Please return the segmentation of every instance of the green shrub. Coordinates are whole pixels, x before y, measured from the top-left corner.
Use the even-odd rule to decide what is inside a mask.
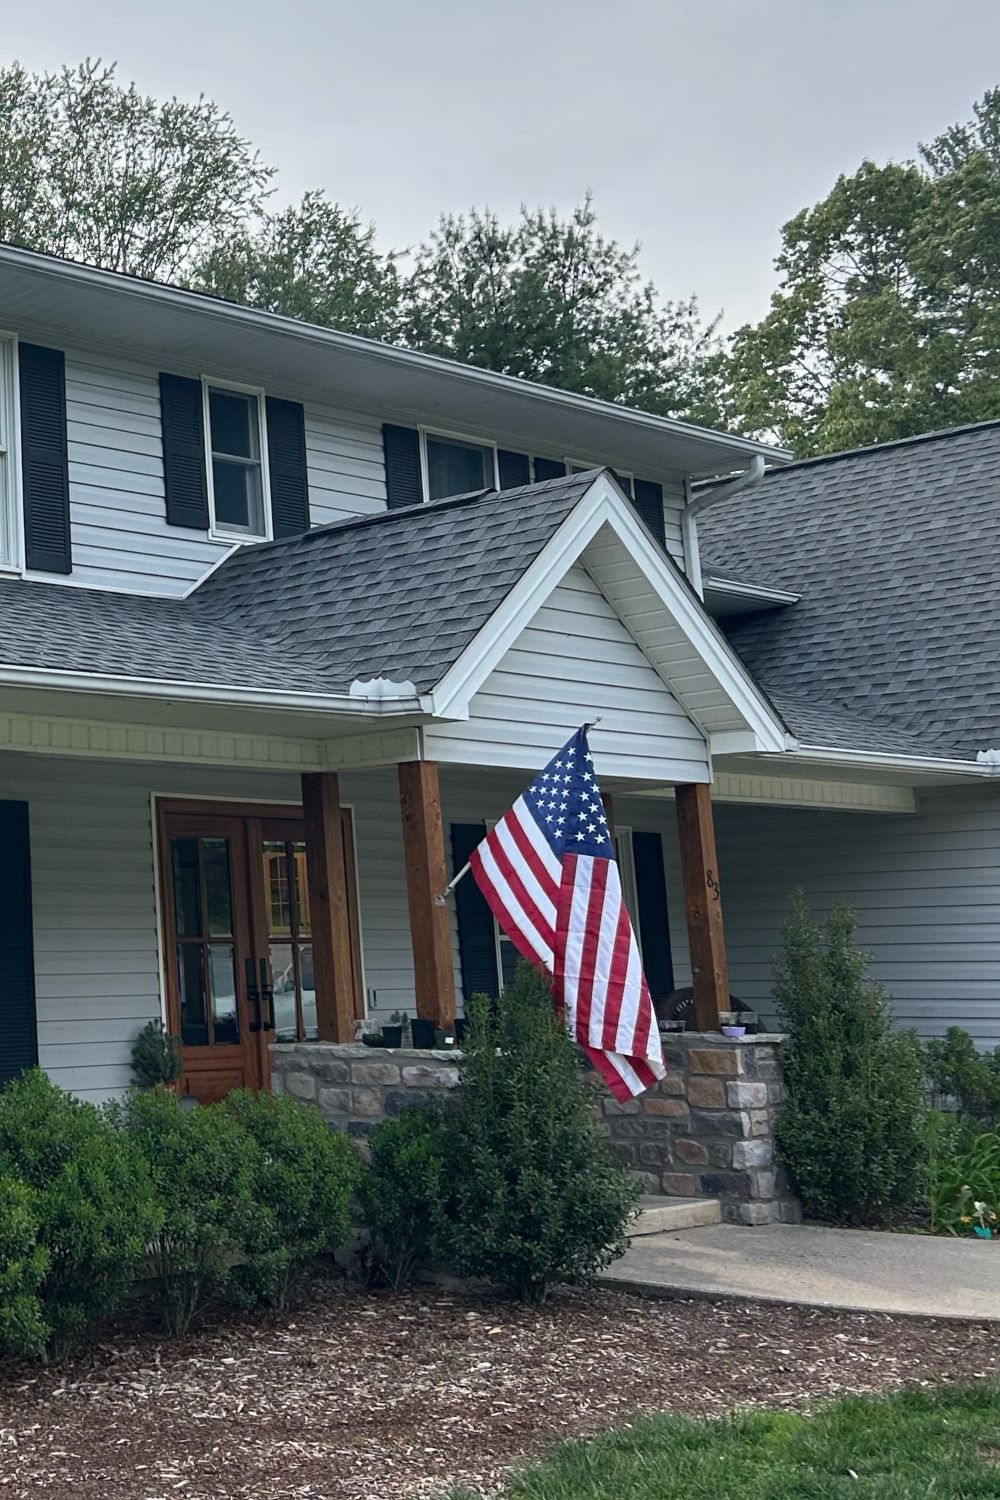
[[[822,931],[813,920],[801,893],[796,893],[784,932],[783,948],[776,965],[776,997],[788,1041],[783,1058],[788,1101],[779,1118],[777,1136],[780,1153],[793,1174],[807,1214],[846,1224],[874,1224],[918,1202],[924,1154],[923,1056],[914,1034],[894,1031],[885,994],[867,979],[868,956],[855,946],[855,916],[849,908],[834,909]]]
[[[462,1081],[456,1108],[447,1113],[451,1206],[447,1234],[449,1259],[460,1274],[484,1277],[508,1286],[525,1301],[542,1302],[553,1283],[586,1280],[625,1249],[625,1229],[640,1192],[631,1177],[617,1165],[593,1124],[593,1089],[554,1006],[548,979],[523,962],[495,1005],[483,996],[473,999],[461,1067]]]
[[[182,1068],[181,1044],[180,1038],[165,1031],[162,1020],[156,1019],[148,1022],[139,1032],[133,1045],[131,1056],[133,1073],[140,1084],[147,1087],[174,1082],[180,1075]]]
[[[935,1038],[925,1044],[926,1068],[932,1105],[936,1107],[953,1106],[961,1115],[970,1117],[987,1129],[1000,1124],[1000,1047],[992,1053],[983,1053],[977,1049],[971,1036],[959,1027],[951,1027],[943,1038]]]
[[[0,1351],[37,1357],[44,1355],[51,1332],[44,1316],[41,1292],[50,1257],[39,1243],[40,1226],[35,1192],[13,1176],[0,1176]]]
[[[225,1289],[232,1275],[234,1256],[249,1242],[253,1231],[254,1185],[259,1177],[259,1147],[235,1116],[221,1104],[184,1109],[176,1095],[161,1088],[135,1095],[117,1109],[123,1132],[139,1149],[161,1209],[161,1225],[150,1241],[149,1270],[156,1284],[164,1325],[170,1333],[183,1334],[198,1314]]]
[[[411,1282],[417,1270],[428,1264],[437,1252],[446,1205],[448,1176],[446,1165],[448,1138],[443,1112],[430,1106],[405,1110],[398,1118],[382,1121],[370,1137],[370,1162],[361,1177],[359,1194],[363,1217],[370,1234],[369,1279],[396,1291]]]
[[[160,1223],[156,1202],[142,1162],[128,1140],[120,1135],[108,1113],[63,1092],[38,1070],[33,1070],[0,1091],[0,1175],[20,1180],[32,1193],[30,1211],[22,1197],[22,1213],[29,1210],[37,1219],[36,1244],[44,1251],[46,1266],[38,1290],[48,1345],[58,1347],[122,1301],[142,1264],[147,1243]]]
[[[949,1112],[933,1111],[928,1120],[927,1132],[926,1200],[932,1232],[972,1235],[977,1224],[992,1228],[995,1234],[1000,1223],[1000,1130],[984,1131]]]
[[[223,1108],[259,1149],[247,1158],[253,1162],[253,1211],[244,1245],[248,1260],[234,1271],[235,1288],[245,1300],[266,1300],[283,1309],[289,1305],[302,1270],[309,1260],[346,1242],[351,1229],[350,1202],[360,1174],[360,1162],[347,1136],[331,1131],[318,1111],[289,1097],[241,1092],[228,1095]]]

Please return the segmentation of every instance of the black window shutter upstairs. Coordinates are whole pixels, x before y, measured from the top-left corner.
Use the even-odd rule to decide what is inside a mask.
[[[635,830],[632,834],[632,845],[643,967],[653,1002],[660,1000],[674,990],[674,981],[668,919],[667,893],[660,833]]]
[[[207,531],[209,525],[202,385],[199,380],[162,372],[159,377],[167,524]]]
[[[59,350],[23,343],[18,346],[21,451],[26,563],[30,569],[67,574],[72,571],[65,385],[65,357]]]
[[[273,531],[275,538],[298,535],[308,530],[310,526],[306,444],[303,406],[295,402],[268,397],[265,401]]]
[[[540,482],[566,476],[566,466],[563,462],[546,458],[535,457],[534,464],[535,481]]]
[[[389,508],[397,508],[422,503],[423,497],[420,458],[419,434],[417,429],[385,424],[382,429],[386,477],[387,503]]]
[[[455,888],[455,895],[463,996],[466,1003],[479,992],[497,998],[499,991],[494,923],[489,907],[471,875],[465,875]],[[450,830],[453,865],[456,873],[463,868],[472,852],[487,834],[484,823],[453,823]]]
[[[665,529],[663,507],[663,487],[658,483],[646,480],[634,479],[633,484],[634,497],[633,502],[635,509],[651,531],[661,547],[665,548]]]
[[[0,1087],[37,1062],[37,1030],[36,1026],[28,805],[22,802],[0,801],[0,972],[4,976],[0,987]]]
[[[528,455],[499,449],[498,458],[500,489],[506,490],[530,484],[530,463]]]

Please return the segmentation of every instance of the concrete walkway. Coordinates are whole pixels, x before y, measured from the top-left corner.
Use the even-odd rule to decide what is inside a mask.
[[[946,1318],[1000,1321],[1000,1242],[832,1229],[801,1225],[776,1225],[750,1228],[721,1224],[633,1239],[628,1253],[603,1275],[604,1284],[635,1287],[659,1294],[673,1291],[706,1296],[728,1296],[813,1306]]]

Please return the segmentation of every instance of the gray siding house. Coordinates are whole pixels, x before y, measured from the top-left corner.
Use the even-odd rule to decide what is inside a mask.
[[[475,843],[550,754],[586,719],[654,999],[692,985],[698,1026],[711,1027],[731,992],[768,1017],[770,965],[789,889],[803,883],[819,904],[851,897],[902,1018],[931,1033],[957,1021],[983,1041],[1000,1041],[1000,791],[990,750],[1000,737],[987,645],[994,600],[988,565],[1000,438],[992,427],[805,466],[758,444],[164,287],[0,247],[0,1082],[37,1060],[63,1086],[97,1100],[128,1086],[130,1045],[144,1021],[161,1015],[184,1042],[184,1088],[202,1099],[267,1080],[271,1040],[351,1039],[360,1019],[406,1010],[446,1024],[469,994],[501,984],[513,957],[470,881],[444,906],[436,899]]]

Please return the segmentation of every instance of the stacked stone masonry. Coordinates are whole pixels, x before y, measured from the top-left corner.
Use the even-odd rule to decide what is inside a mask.
[[[601,1092],[601,1126],[620,1160],[635,1172],[650,1193],[719,1199],[725,1221],[750,1225],[797,1221],[802,1213],[782,1167],[775,1161],[775,1129],[777,1112],[784,1099],[780,1057],[781,1037],[761,1036],[732,1039],[716,1034],[683,1033],[664,1037],[664,1053],[668,1071],[661,1083],[640,1098],[621,1104]]]
[[[331,1127],[345,1131],[360,1140],[368,1136],[380,1120],[397,1116],[406,1108],[417,1106],[444,1090],[455,1088],[459,1079],[455,1052],[407,1049],[374,1049],[361,1044],[316,1043],[279,1044],[272,1047],[272,1093],[285,1093],[315,1104]]]
[[[718,1199],[726,1221],[750,1225],[797,1221],[801,1211],[773,1151],[776,1116],[783,1099],[779,1036],[730,1039],[717,1034],[685,1033],[664,1037],[668,1076],[639,1099],[619,1104],[599,1085],[598,1124],[621,1162],[636,1173],[649,1193]],[[455,1052],[369,1048],[361,1044],[305,1043],[272,1046],[272,1089],[315,1104],[330,1125],[363,1141],[380,1122],[457,1086],[459,1077]]]

